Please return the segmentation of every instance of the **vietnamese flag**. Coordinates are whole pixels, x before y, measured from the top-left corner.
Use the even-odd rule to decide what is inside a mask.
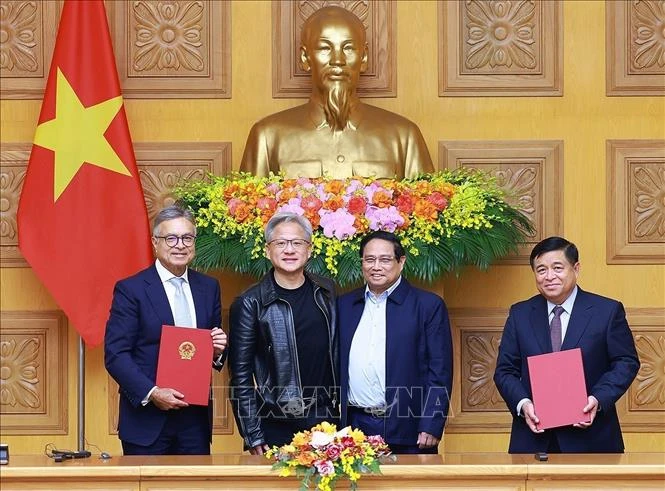
[[[102,342],[115,282],[148,266],[152,261],[147,213],[128,128],[104,6],[102,0],[67,1],[64,5],[40,115],[18,209],[19,248],[24,256],[89,347],[97,346]]]

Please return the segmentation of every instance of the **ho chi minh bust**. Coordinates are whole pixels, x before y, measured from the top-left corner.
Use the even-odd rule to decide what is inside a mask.
[[[361,102],[356,93],[360,76],[366,69],[368,50],[363,23],[354,15],[342,7],[325,7],[317,11],[308,18],[302,29],[300,59],[303,69],[311,73],[313,82],[310,100],[306,104],[271,115],[256,123],[250,131],[241,164],[241,170],[260,176],[283,171],[288,178],[329,176],[335,178],[358,176],[399,179],[433,171],[432,162],[420,130],[414,123],[399,115]]]

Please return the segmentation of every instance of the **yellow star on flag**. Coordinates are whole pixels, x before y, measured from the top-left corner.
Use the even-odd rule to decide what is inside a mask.
[[[125,175],[131,176],[130,172],[106,139],[104,134],[122,106],[122,96],[118,96],[89,107],[84,107],[74,90],[60,69],[57,68],[56,118],[39,125],[36,131],[34,144],[55,151],[54,191],[54,203],[58,199],[82,166],[87,163]]]

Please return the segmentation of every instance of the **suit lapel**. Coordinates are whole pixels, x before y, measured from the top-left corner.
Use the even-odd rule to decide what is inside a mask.
[[[561,349],[570,349],[577,346],[581,337],[586,329],[592,316],[593,310],[593,306],[589,299],[588,295],[578,287],[578,292],[573,305],[573,309],[571,313],[565,337],[564,337]]]
[[[542,353],[547,353],[552,351],[550,332],[548,320],[547,303],[544,297],[539,295],[534,299],[530,319],[530,323],[533,329],[534,334]]]
[[[211,328],[216,326],[208,326],[206,325],[208,318],[206,310],[205,293],[203,286],[195,272],[189,269],[188,277],[196,313],[197,327],[200,328]]]
[[[145,282],[146,280],[146,293],[155,311],[162,322],[162,324],[170,325],[174,325],[174,321],[173,316],[169,302],[161,280],[154,265],[148,270]]]
[[[363,314],[364,310],[365,302],[365,288],[360,288],[354,293],[353,304],[352,302],[353,307],[351,311],[352,313],[349,326],[350,326],[351,330],[348,337],[345,338],[348,343],[347,349],[350,350],[351,344],[356,331]]]

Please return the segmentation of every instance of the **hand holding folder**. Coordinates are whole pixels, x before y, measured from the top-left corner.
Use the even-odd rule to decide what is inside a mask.
[[[156,385],[162,387],[168,387],[176,390],[184,394],[184,401],[189,404],[207,406],[209,402],[209,396],[212,370],[213,346],[210,331],[206,329],[186,328],[164,325],[162,329],[157,370]]]
[[[588,402],[581,350],[577,349],[567,350],[533,356],[527,358],[534,408],[539,421],[538,430],[570,425],[590,421],[590,415],[583,412]]]

